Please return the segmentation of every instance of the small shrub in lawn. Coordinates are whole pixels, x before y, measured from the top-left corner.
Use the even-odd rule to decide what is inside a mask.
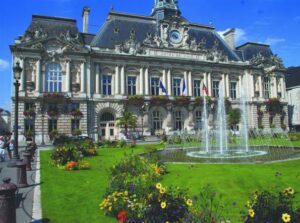
[[[67,163],[65,167],[65,170],[69,171],[78,170],[79,166],[78,167],[78,162],[72,161],[71,161]]]
[[[70,161],[74,161],[76,162],[81,158],[81,154],[77,149],[75,145],[71,144],[68,144],[64,146],[59,146],[55,148],[51,155],[51,159],[52,159],[55,165],[63,165],[68,164],[66,163]]]
[[[295,196],[294,189],[290,187],[278,193],[278,194],[267,191],[259,192],[255,192],[251,200],[247,202],[246,208],[249,210],[245,213],[244,212],[245,223],[260,223],[264,222],[277,223],[287,222],[294,223],[300,222],[300,207],[296,208],[294,200]]]
[[[124,140],[119,140],[118,143],[118,147],[120,148],[124,148],[126,145],[126,141]]]

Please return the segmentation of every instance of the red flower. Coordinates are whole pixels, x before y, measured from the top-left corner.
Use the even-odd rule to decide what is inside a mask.
[[[117,217],[119,221],[119,223],[124,223],[125,222],[127,218],[127,214],[125,210],[123,210],[119,213],[118,213]]]

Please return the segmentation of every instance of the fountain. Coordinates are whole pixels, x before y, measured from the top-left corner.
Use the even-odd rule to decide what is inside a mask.
[[[209,129],[209,106],[208,100],[204,96],[203,111],[203,126],[201,130],[195,134],[182,133],[171,137],[166,149],[158,152],[158,158],[164,162],[190,162],[195,163],[199,162],[206,163],[246,163],[271,162],[281,160],[300,158],[300,150],[295,150],[289,141],[287,133],[280,128],[276,129],[268,129],[264,130],[258,129],[249,129],[248,120],[247,94],[241,89],[240,102],[239,106],[241,113],[240,127],[238,136],[232,136],[226,122],[226,109],[223,84],[220,82],[219,95],[216,112],[217,119],[212,130]],[[229,137],[236,139],[236,143],[229,142]],[[276,146],[284,141],[285,146]],[[252,140],[250,145],[249,134]],[[176,146],[173,143],[178,142]]]

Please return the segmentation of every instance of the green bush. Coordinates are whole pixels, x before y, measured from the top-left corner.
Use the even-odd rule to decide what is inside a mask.
[[[68,162],[73,161],[77,162],[78,161],[81,159],[81,153],[77,150],[76,145],[72,144],[67,144],[64,146],[59,146],[55,148],[51,155],[51,159],[52,159],[55,165],[66,165]]]

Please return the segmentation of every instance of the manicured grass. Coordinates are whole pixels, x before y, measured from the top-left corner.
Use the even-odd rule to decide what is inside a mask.
[[[91,164],[92,170],[67,172],[49,164],[51,151],[41,151],[41,180],[43,217],[48,219],[52,222],[64,223],[83,222],[116,223],[116,219],[104,216],[103,212],[99,208],[99,203],[101,202],[107,186],[109,169],[113,165],[124,157],[125,154],[138,153],[143,151],[143,145],[133,149],[102,149],[98,150],[99,156],[85,159]],[[235,164],[221,165],[203,164],[193,165],[187,164],[183,165],[167,164],[170,173],[164,176],[162,182],[169,186],[173,185],[189,189],[191,195],[197,195],[202,187],[208,184],[212,185],[216,191],[222,193],[226,208],[225,214],[235,223],[242,222],[240,218],[240,212],[248,199],[256,189],[260,190],[265,189],[279,191],[286,187],[290,186],[294,187],[296,191],[300,191],[300,160],[279,163],[255,165],[245,165]],[[278,172],[282,174],[279,178],[274,175]]]

